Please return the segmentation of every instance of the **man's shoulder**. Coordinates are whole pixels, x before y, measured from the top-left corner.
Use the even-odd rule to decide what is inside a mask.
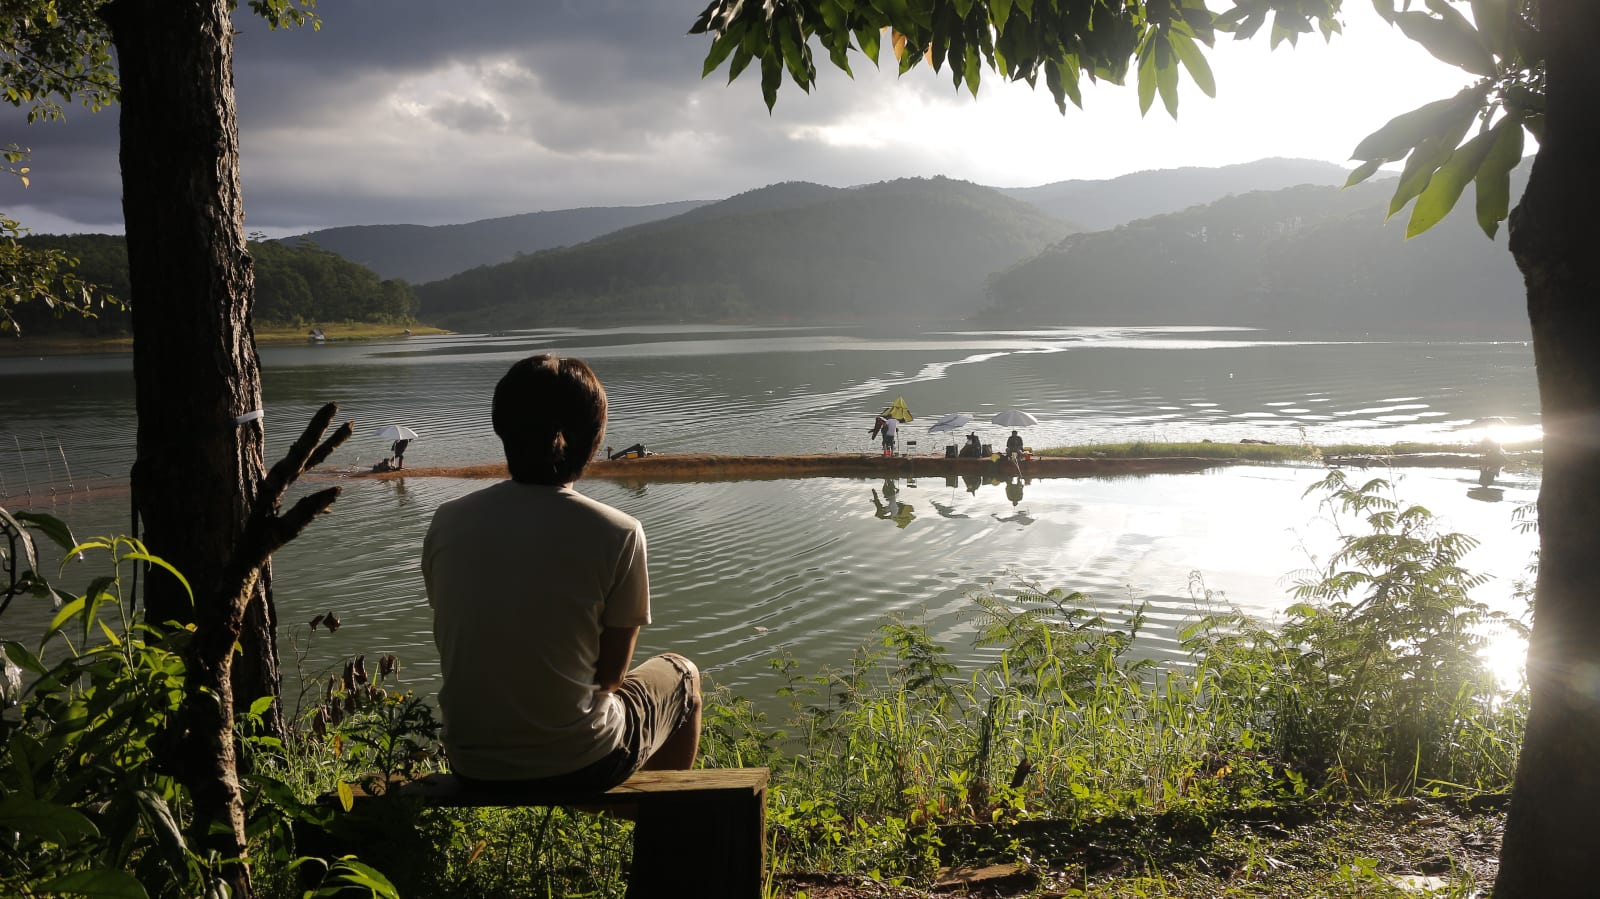
[[[502,513],[528,513],[559,516],[573,523],[586,522],[595,526],[630,531],[641,528],[637,519],[607,504],[569,488],[541,485],[522,484],[507,480],[440,504],[435,518],[447,520],[458,516],[477,517]]]

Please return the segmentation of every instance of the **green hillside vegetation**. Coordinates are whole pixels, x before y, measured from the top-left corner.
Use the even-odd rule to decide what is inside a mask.
[[[418,303],[412,288],[400,280],[382,280],[369,269],[312,245],[288,246],[269,241],[250,243],[256,277],[256,322],[265,325],[300,326],[323,322],[345,321],[378,324],[408,324],[414,322]],[[127,253],[124,238],[118,235],[86,234],[29,236],[22,243],[38,247],[60,249],[80,260],[75,272],[86,281],[100,285],[125,303],[130,297]],[[16,309],[24,335],[101,337],[128,334],[131,330],[131,314],[127,309],[103,308],[97,318],[56,317],[41,303],[27,303]]]
[[[1520,275],[1503,245],[1486,245],[1469,216],[1454,216],[1420,237],[1403,241],[1403,217],[1386,226],[1384,220],[1391,185],[1366,183],[1350,189],[1310,186],[1232,196],[1178,213],[1140,220],[1112,230],[1072,235],[1038,256],[992,277],[988,289],[991,306],[982,316],[991,322],[1088,325],[1181,324],[1244,325],[1357,333],[1374,332],[1430,334],[1502,333],[1526,329]],[[1512,185],[1518,193],[1525,177]]]
[[[535,254],[500,266],[481,268],[421,287],[422,317],[431,324],[462,330],[577,324],[665,321],[810,321],[967,316],[980,305],[984,275],[1033,255],[1071,230],[1068,226],[986,187],[941,178],[897,180],[848,190],[816,189],[814,185],[777,185],[734,198],[719,211],[709,206],[683,218],[612,235],[580,246]],[[817,202],[804,202],[807,192],[820,196]]]
[[[685,213],[703,205],[706,201],[681,201],[655,205],[631,207],[594,207],[536,212],[458,224],[433,226],[397,224],[340,227],[316,231],[281,242],[293,246],[305,239],[373,270],[382,278],[399,278],[414,284],[440,279],[478,266],[497,264],[536,251],[581,243],[620,229]]]

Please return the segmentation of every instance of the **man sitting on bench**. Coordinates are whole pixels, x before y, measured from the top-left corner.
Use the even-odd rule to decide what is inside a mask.
[[[439,702],[449,763],[464,785],[508,784],[579,793],[605,791],[641,769],[688,769],[695,760],[701,725],[700,677],[689,659],[666,652],[629,669],[639,628],[651,621],[644,535],[638,520],[572,489],[604,436],[607,403],[604,389],[584,362],[545,355],[517,361],[494,389],[492,424],[503,445],[512,478],[439,506],[424,543],[422,566],[443,673]]]

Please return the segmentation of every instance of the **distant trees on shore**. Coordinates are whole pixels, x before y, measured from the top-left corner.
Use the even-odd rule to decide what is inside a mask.
[[[292,246],[270,241],[257,241],[248,245],[254,262],[256,289],[255,321],[260,324],[293,326],[346,321],[380,324],[407,324],[414,323],[419,301],[409,284],[397,279],[384,280],[369,269],[309,243]],[[36,249],[58,249],[79,260],[75,273],[84,281],[98,285],[126,304],[131,298],[126,242],[120,235],[83,234],[27,236],[21,242]],[[131,333],[131,312],[126,308],[97,308],[98,318],[58,317],[41,302],[18,306],[14,313],[25,335],[110,336]]]

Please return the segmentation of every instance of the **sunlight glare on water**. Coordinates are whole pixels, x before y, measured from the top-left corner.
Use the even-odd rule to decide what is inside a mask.
[[[269,460],[277,457],[317,406],[335,399],[357,432],[326,468],[358,472],[388,452],[376,429],[402,423],[421,433],[407,453],[407,468],[496,462],[501,452],[488,424],[488,398],[498,376],[517,358],[547,350],[590,360],[612,400],[608,444],[645,443],[652,451],[760,454],[872,451],[870,415],[901,395],[918,417],[901,434],[934,455],[961,438],[925,430],[943,412],[968,412],[983,441],[1001,445],[1008,431],[985,423],[995,412],[1016,407],[1040,418],[1022,433],[1030,447],[1135,440],[1475,443],[1489,426],[1506,443],[1538,435],[1531,351],[1521,342],[1335,341],[1217,329],[1085,328],[899,334],[865,329],[660,327],[590,331],[560,330],[263,349]],[[649,536],[657,622],[641,636],[642,651],[676,648],[695,656],[717,681],[766,689],[767,658],[786,650],[808,670],[845,661],[888,613],[917,618],[964,663],[989,657],[973,647],[972,591],[1016,592],[1024,583],[1082,591],[1107,611],[1148,602],[1151,622],[1140,652],[1171,654],[1181,624],[1199,613],[1190,575],[1249,612],[1269,617],[1287,603],[1294,577],[1327,557],[1336,535],[1314,497],[1301,497],[1321,469],[1241,466],[1195,475],[1034,481],[1019,488],[932,478],[635,485],[592,480],[581,489],[642,519]],[[274,578],[286,646],[286,666],[313,673],[355,653],[399,652],[410,684],[428,693],[437,671],[417,557],[433,508],[483,482],[412,477],[388,482],[349,480],[333,512],[275,558]],[[80,536],[128,530],[126,479],[136,429],[127,357],[0,358],[0,504],[46,509],[68,519]],[[1511,466],[1487,489],[1469,468],[1366,472],[1395,480],[1398,494],[1482,541],[1467,566],[1494,575],[1482,599],[1505,609],[1537,541],[1513,528],[1511,510],[1537,496],[1537,474]],[[346,621],[339,634],[310,637],[304,622],[331,609]],[[7,633],[25,633],[44,612],[12,610]]]

